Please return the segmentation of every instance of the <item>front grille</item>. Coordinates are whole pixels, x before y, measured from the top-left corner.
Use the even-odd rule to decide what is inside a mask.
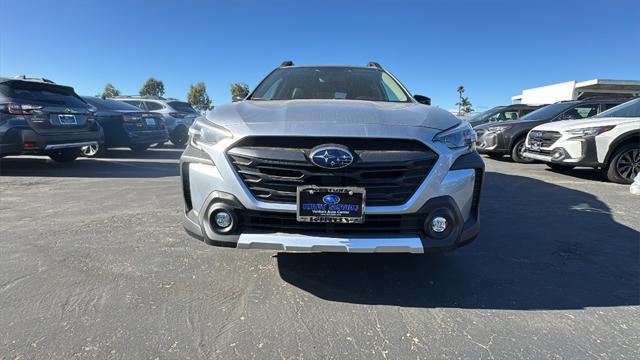
[[[554,131],[540,131],[534,130],[529,133],[529,145],[533,141],[540,143],[542,148],[547,148],[551,146],[562,136],[561,133]]]
[[[236,211],[241,222],[240,226],[243,232],[273,233],[286,232],[313,235],[369,235],[374,234],[378,235],[419,234],[423,227],[424,215],[417,214],[399,215],[367,215],[364,223],[359,224],[298,222],[295,213],[288,213],[268,212],[242,209]]]
[[[437,154],[423,144],[414,140],[396,139],[348,138],[336,138],[332,139],[309,137],[250,137],[243,140],[228,151],[228,155],[237,172],[253,195],[258,199],[267,202],[296,203],[296,186],[310,185],[338,187],[343,186],[357,186],[366,188],[366,205],[373,206],[399,205],[405,203],[412,195],[425,178],[437,160]],[[355,161],[349,166],[342,169],[324,169],[316,166],[308,161],[308,154],[315,146],[334,144],[347,146],[354,155]]]

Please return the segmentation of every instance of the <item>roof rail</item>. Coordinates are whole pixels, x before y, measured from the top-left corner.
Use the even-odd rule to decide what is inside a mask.
[[[280,66],[281,67],[289,67],[294,65],[294,63],[292,61],[288,60],[287,61],[283,61]]]
[[[120,95],[113,98],[128,99],[126,98],[133,99],[141,99],[160,100],[168,100],[160,96],[144,95],[145,96],[137,95]]]
[[[369,61],[367,65],[367,67],[377,68],[378,69],[382,69],[382,66],[378,63],[373,61]]]
[[[17,75],[19,76],[15,76],[14,79],[20,80],[37,81],[47,83],[55,84],[55,82],[51,80],[44,78],[35,78],[27,77],[24,75]]]

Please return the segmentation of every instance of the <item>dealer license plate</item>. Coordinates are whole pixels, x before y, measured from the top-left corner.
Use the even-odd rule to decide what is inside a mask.
[[[319,222],[342,223],[363,223],[366,192],[364,188],[352,187],[331,187],[301,186],[297,188],[297,220],[301,222]]]

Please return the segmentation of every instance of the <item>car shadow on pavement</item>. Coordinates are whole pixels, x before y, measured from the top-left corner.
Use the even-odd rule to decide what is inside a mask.
[[[155,159],[178,160],[184,151],[184,149],[174,148],[149,149],[139,152],[132,151],[127,148],[116,148],[114,149],[110,149],[95,158],[108,159]]]
[[[311,254],[279,253],[277,257],[279,272],[284,281],[325,300],[362,304],[375,304],[430,308],[516,309],[579,309],[591,307],[640,305],[640,234],[635,230],[616,222],[612,217],[610,209],[595,196],[531,178],[490,172],[486,174],[481,203],[481,232],[475,242],[447,254],[413,255],[393,254]]]
[[[143,161],[139,158],[130,160],[120,159],[87,159],[83,158],[67,163],[57,163],[46,157],[10,157],[0,159],[0,176],[28,177],[32,176],[45,177],[68,177],[91,178],[153,178],[179,176],[179,166],[177,160],[168,161]]]

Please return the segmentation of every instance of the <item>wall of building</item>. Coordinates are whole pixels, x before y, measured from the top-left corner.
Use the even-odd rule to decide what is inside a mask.
[[[554,103],[558,101],[568,100],[572,100],[576,97],[575,90],[576,81],[570,81],[561,83],[529,89],[523,90],[522,94],[521,103],[534,105]]]

